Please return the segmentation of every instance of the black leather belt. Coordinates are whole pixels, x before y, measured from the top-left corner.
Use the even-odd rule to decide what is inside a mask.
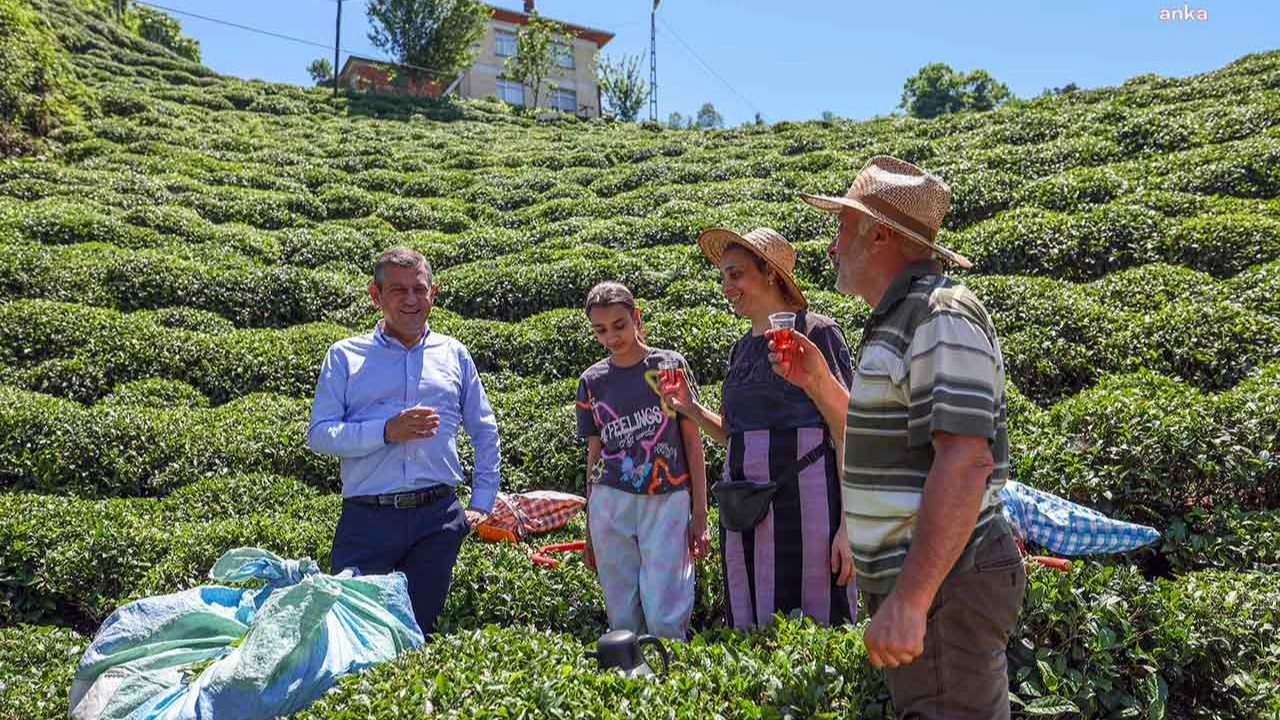
[[[453,493],[453,488],[447,485],[439,484],[425,489],[400,493],[377,495],[351,496],[345,499],[363,505],[380,506],[389,506],[398,509],[406,509],[430,504]]]

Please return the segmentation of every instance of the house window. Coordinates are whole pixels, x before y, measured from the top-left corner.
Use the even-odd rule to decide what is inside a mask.
[[[577,105],[576,90],[557,88],[552,90],[551,97],[551,104],[553,108],[566,112],[573,113],[577,111]]]
[[[495,47],[496,55],[502,57],[515,56],[517,53],[517,44],[516,35],[512,32],[501,30],[495,30]]]
[[[572,44],[566,41],[555,41],[552,45],[552,52],[557,66],[566,69],[575,69],[575,62]]]
[[[524,105],[524,89],[522,84],[518,82],[499,78],[497,81],[497,96],[509,105]]]

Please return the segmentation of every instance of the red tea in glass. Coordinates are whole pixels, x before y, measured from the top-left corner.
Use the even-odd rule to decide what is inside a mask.
[[[678,385],[683,379],[683,374],[678,362],[671,360],[664,360],[659,363],[659,380],[662,385],[667,386],[671,386]]]
[[[774,331],[771,338],[776,352],[784,357],[784,361],[790,360],[789,356],[795,346],[794,330],[796,314],[791,312],[777,312],[769,315],[770,325]]]

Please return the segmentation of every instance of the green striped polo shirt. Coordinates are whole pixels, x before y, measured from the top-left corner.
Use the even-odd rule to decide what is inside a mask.
[[[994,462],[976,525],[965,551],[969,552],[990,533],[1008,531],[1003,521],[992,522],[1000,513],[998,494],[1010,475],[1006,421],[1005,368],[994,326],[982,303],[970,289],[943,275],[940,263],[929,261],[912,265],[895,278],[868,320],[857,355],[848,409],[842,476],[845,508],[860,591],[887,595],[903,565],[909,547],[927,476],[934,461],[933,431],[988,437]]]

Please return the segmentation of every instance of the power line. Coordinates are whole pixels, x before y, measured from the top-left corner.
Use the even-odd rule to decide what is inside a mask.
[[[295,37],[236,23],[191,12],[168,7],[141,0],[135,0],[136,4],[143,5],[167,12],[191,17],[263,35],[329,50],[334,49],[331,45]]]
[[[741,93],[736,90],[733,86],[718,73],[687,43],[683,39],[663,18],[659,18],[665,29],[673,35],[677,40],[708,72],[748,106],[757,113],[761,112],[759,108]]]
[[[337,50],[341,52],[340,48],[334,45],[296,37],[233,22],[192,12],[169,7],[142,0],[134,0],[138,4],[175,14],[191,17],[205,21],[227,26],[262,35],[328,50]],[[388,59],[380,59],[378,62],[437,75],[448,75],[448,73],[408,63],[400,62]],[[337,73],[338,67],[333,70]]]

